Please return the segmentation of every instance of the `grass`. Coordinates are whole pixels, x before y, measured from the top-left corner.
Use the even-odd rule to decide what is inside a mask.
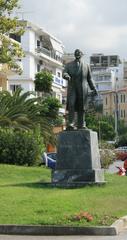
[[[106,185],[100,187],[96,186],[73,189],[64,189],[47,187],[40,184],[43,182],[50,181],[50,170],[43,167],[22,167],[10,165],[2,165],[1,163],[0,168],[0,224],[24,224],[59,225],[87,226],[96,225],[109,225],[113,222],[120,217],[127,215],[127,209],[126,211],[127,201],[127,177],[121,177],[115,174],[106,174],[104,179],[108,182]],[[85,218],[79,220],[73,216],[78,215],[81,211],[85,212],[89,212],[93,217],[93,221],[87,222]]]

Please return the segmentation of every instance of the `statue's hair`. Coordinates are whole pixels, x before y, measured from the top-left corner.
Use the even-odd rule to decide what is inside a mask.
[[[82,56],[83,54],[83,53],[80,49],[76,49],[74,52],[74,56],[76,52],[80,52]]]

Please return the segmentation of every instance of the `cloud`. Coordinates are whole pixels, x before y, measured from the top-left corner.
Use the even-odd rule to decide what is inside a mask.
[[[116,53],[123,56],[127,55],[125,51],[127,48],[127,16],[126,12],[127,6],[127,1],[125,0],[86,0],[37,0],[39,1],[31,0],[20,0],[22,7],[25,11],[35,11],[31,14],[26,14],[26,18],[44,28],[49,32],[57,37],[62,41],[65,46],[65,50],[71,52],[77,47],[90,54],[94,52],[111,53],[111,54]]]

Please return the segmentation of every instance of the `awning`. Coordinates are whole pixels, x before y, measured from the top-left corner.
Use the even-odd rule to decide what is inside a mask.
[[[62,43],[60,43],[56,40],[52,38],[50,38],[51,43],[54,50],[56,50],[56,54],[57,52],[59,56],[60,55],[63,54],[63,48]]]

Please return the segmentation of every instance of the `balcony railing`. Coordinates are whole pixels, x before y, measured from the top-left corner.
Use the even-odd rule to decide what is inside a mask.
[[[51,58],[61,63],[63,62],[62,58],[55,53],[57,52],[53,50],[49,50],[45,48],[42,47],[38,47],[34,50],[38,53],[42,53]]]
[[[95,79],[93,78],[95,82],[112,82],[112,79],[110,78],[97,78]]]

